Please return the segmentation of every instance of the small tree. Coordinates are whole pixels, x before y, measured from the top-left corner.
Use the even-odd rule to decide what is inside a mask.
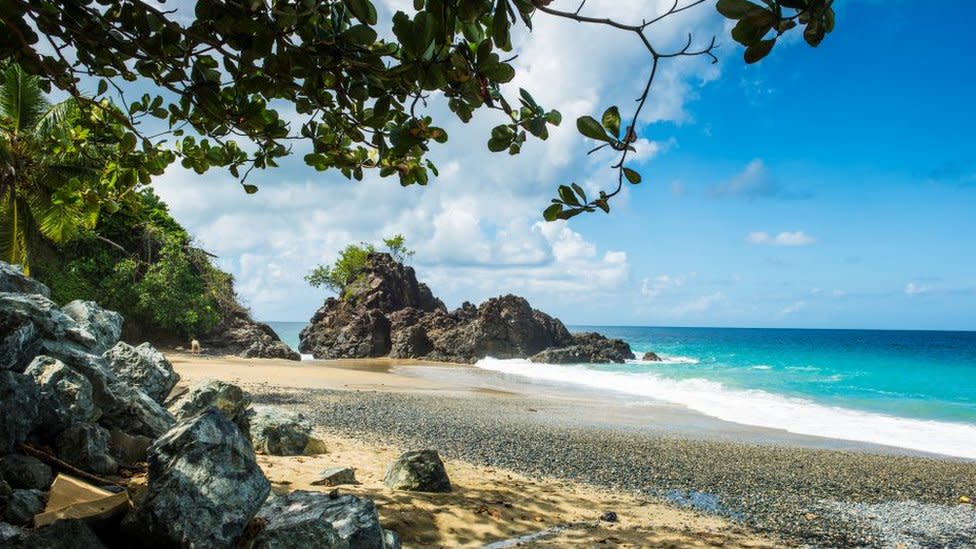
[[[368,255],[376,251],[376,246],[362,241],[359,245],[351,244],[345,247],[334,264],[330,266],[318,265],[304,277],[311,286],[318,288],[324,286],[336,293],[341,295],[344,288],[355,279],[365,266]],[[396,262],[403,263],[408,258],[413,256],[416,252],[406,247],[405,238],[402,234],[397,234],[392,237],[383,240],[384,245]]]

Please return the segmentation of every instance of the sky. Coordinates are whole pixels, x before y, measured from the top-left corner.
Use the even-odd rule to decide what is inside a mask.
[[[540,216],[558,185],[576,182],[592,191],[613,185],[612,156],[585,155],[594,144],[576,133],[574,120],[585,113],[597,117],[612,103],[628,114],[642,86],[649,61],[639,42],[619,32],[538,15],[533,33],[517,37],[516,79],[507,90],[511,96],[524,86],[546,107],[560,109],[566,122],[545,142],[530,141],[519,156],[489,153],[486,144],[491,127],[502,122],[496,113],[481,113],[468,125],[458,122],[437,100],[430,106],[437,122],[448,130],[450,142],[431,151],[442,175],[426,187],[401,188],[395,178],[351,182],[334,172],[317,172],[301,164],[302,151],[280,168],[252,175],[261,192],[248,197],[233,178],[217,169],[201,177],[174,166],[152,184],[176,216],[236,279],[238,293],[259,320],[305,322],[329,294],[307,286],[302,277],[316,264],[332,262],[343,246],[402,233],[416,253],[410,263],[449,308],[513,292],[571,325],[614,325],[919,329],[976,329],[976,153],[972,22],[976,5],[961,0],[938,3],[847,0],[838,2],[838,27],[816,50],[794,37],[784,40],[762,63],[746,67],[723,19],[707,4],[656,24],[650,37],[662,50],[680,48],[690,31],[698,44],[719,35],[719,64],[683,58],[663,64],[641,123],[636,165],[645,182],[626,189],[611,210],[552,224]],[[669,7],[672,1],[589,0],[587,10],[637,22]],[[387,17],[395,9],[410,10],[411,0],[377,0]]]

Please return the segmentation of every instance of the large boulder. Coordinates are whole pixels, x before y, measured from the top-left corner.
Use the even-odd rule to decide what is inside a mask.
[[[40,392],[38,429],[48,436],[56,435],[73,423],[86,423],[97,420],[102,411],[94,405],[92,385],[85,376],[66,365],[61,361],[52,357],[42,355],[36,357],[26,369],[24,374],[33,378]]]
[[[109,444],[111,437],[109,431],[97,424],[75,424],[62,431],[58,436],[55,444],[58,457],[66,462],[86,471],[97,474],[115,474],[118,470],[118,463],[112,456],[109,449]]]
[[[93,354],[101,354],[116,344],[120,339],[122,333],[123,317],[117,312],[104,309],[96,303],[91,301],[75,300],[62,307],[61,311],[77,322],[79,326],[93,336],[95,341],[90,350]]]
[[[15,489],[6,503],[2,519],[14,525],[28,525],[33,521],[33,517],[44,510],[45,506],[45,500],[43,491],[32,489]]]
[[[137,534],[146,544],[179,546],[193,548],[231,548],[268,497],[270,485],[258,465],[251,444],[235,425],[221,413],[212,408],[179,423],[152,444],[149,450],[147,493],[144,500],[124,521],[128,531]]]
[[[5,370],[0,370],[0,455],[9,453],[19,443],[23,442],[31,432],[36,427],[39,413],[40,391],[33,379],[28,376]]]
[[[39,294],[45,297],[50,297],[50,291],[47,286],[35,279],[25,276],[19,267],[2,261],[0,261],[0,292],[9,293]]]
[[[255,548],[297,548],[301,547],[318,548],[396,549],[386,543],[387,537],[394,540],[396,536],[386,536],[380,524],[375,504],[371,500],[348,495],[335,498],[320,492],[294,491],[284,496],[270,498],[262,508],[258,516],[266,521],[266,529],[255,539]],[[322,535],[321,541],[315,541],[314,535]]]
[[[37,353],[40,335],[34,323],[25,318],[20,318],[13,315],[0,315],[0,370],[9,369],[20,371]]]
[[[245,436],[249,436],[250,428],[249,410],[251,405],[251,395],[236,385],[213,379],[206,379],[191,387],[189,391],[181,396],[170,408],[175,417],[180,421],[185,420],[203,412],[210,408],[214,408],[235,424],[243,432]]]
[[[407,451],[389,465],[383,482],[390,488],[396,490],[441,493],[452,491],[452,486],[445,469],[444,465],[436,451],[432,450]]]
[[[73,318],[62,312],[54,302],[40,294],[0,293],[0,318],[9,319],[10,322],[29,322],[33,324],[40,337],[54,341],[66,340],[82,346],[89,351],[96,347],[98,343],[95,336],[78,324]]]
[[[12,488],[26,489],[47,490],[50,486],[54,479],[53,472],[49,466],[35,458],[18,454],[11,454],[0,458],[0,475]]]
[[[591,333],[574,334],[572,345],[565,347],[547,349],[531,357],[531,361],[539,363],[558,364],[593,363],[623,363],[627,360],[636,358],[628,344],[622,340],[607,338],[599,334],[590,332]]]
[[[254,321],[244,309],[227,317],[216,327],[201,338],[202,344],[211,352],[237,355],[244,358],[259,358],[297,360],[301,359],[301,355],[285,344],[269,325]]]
[[[254,407],[254,413],[250,418],[250,437],[256,452],[269,455],[286,456],[303,455],[322,452],[321,444],[312,435],[312,427],[306,418],[301,414],[286,411],[273,407],[262,407]]]
[[[158,403],[163,403],[180,378],[164,355],[147,342],[135,347],[124,342],[120,342],[102,354],[117,377],[140,389]]]
[[[301,331],[299,350],[320,359],[360,358],[379,357],[387,355],[391,348],[391,337],[390,322],[382,311],[377,309],[366,309],[349,301],[329,298],[313,317],[311,323]]]

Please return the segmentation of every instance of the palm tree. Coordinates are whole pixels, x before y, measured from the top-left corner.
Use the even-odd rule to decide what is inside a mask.
[[[44,96],[38,78],[27,74],[16,64],[0,66],[0,259],[22,266],[26,274],[30,273],[31,254],[40,236],[57,244],[64,243],[78,235],[83,229],[94,227],[105,190],[102,180],[108,149],[86,140],[87,131],[79,126],[82,111],[77,100],[71,99],[52,104]]]

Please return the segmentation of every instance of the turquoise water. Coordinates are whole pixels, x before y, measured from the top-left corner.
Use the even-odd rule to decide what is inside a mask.
[[[515,377],[522,383],[558,383],[678,404],[727,421],[786,430],[797,433],[879,443],[976,459],[976,332],[613,327],[572,326],[571,331],[595,331],[627,341],[638,356],[654,350],[664,362],[631,361],[625,364],[562,366],[530,363],[524,360],[481,360],[477,366]],[[286,343],[297,348],[298,334],[305,323],[270,323]]]

